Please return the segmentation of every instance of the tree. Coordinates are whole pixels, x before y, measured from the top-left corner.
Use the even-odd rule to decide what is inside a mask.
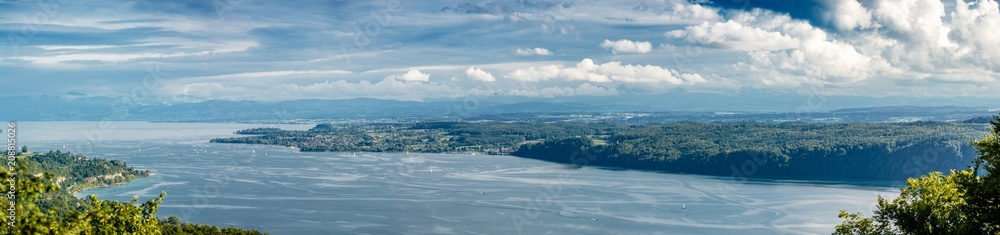
[[[843,219],[842,223],[836,226],[835,234],[1000,234],[1000,171],[997,167],[1000,162],[1000,116],[994,116],[994,120],[990,122],[993,129],[983,139],[972,142],[979,154],[973,162],[973,166],[963,170],[952,170],[948,176],[938,172],[933,172],[916,179],[908,179],[907,184],[901,191],[900,196],[890,202],[879,196],[874,218],[864,216],[860,213],[850,214],[842,210],[839,217]]]
[[[21,153],[28,153],[29,151],[28,147],[27,145],[23,145],[23,147],[21,149]]]
[[[107,201],[99,200],[95,195],[91,195],[88,200],[91,204],[91,208],[86,213],[86,217],[91,225],[93,234],[102,235],[132,234],[139,235],[158,235],[162,234],[158,219],[155,216],[157,208],[167,193],[162,192],[158,198],[147,201],[140,206],[136,206],[137,196],[133,197],[132,201],[128,202]]]
[[[15,194],[11,195],[7,191],[0,199],[0,203],[5,209],[13,205],[15,212],[12,217],[4,216],[0,218],[0,234],[65,234],[77,232],[86,229],[79,229],[86,224],[79,222],[80,217],[75,216],[59,219],[51,218],[34,203],[43,193],[59,190],[52,184],[45,179],[50,178],[52,174],[44,174],[40,177],[33,177],[27,170],[26,166],[18,164],[14,171],[0,171],[0,179],[9,179],[13,181],[4,180],[4,186],[13,183]]]
[[[18,158],[13,172],[4,168],[0,169],[0,178],[4,189],[0,197],[0,205],[3,205],[5,215],[0,217],[0,235],[13,234],[74,234],[89,235],[120,234],[264,234],[255,230],[244,230],[230,227],[222,229],[208,225],[182,223],[176,216],[166,220],[172,223],[161,223],[156,216],[157,209],[167,193],[161,192],[159,197],[145,202],[140,205],[136,205],[138,198],[134,197],[130,202],[122,202],[106,200],[100,200],[95,196],[91,196],[84,200],[77,199],[67,191],[56,186],[54,180],[56,175],[50,170],[60,168],[61,161],[66,160],[84,158],[80,155],[51,151],[46,154]],[[111,165],[118,172],[125,168],[126,164],[97,158],[85,162],[102,169],[107,165]],[[83,167],[75,170],[92,169],[96,167]],[[7,210],[10,206],[14,207],[14,214]],[[139,172],[131,168],[126,168],[133,172]]]
[[[1000,116],[993,116],[994,120],[990,121],[993,130],[981,140],[973,142],[973,144],[980,155],[976,160],[972,169],[972,175],[964,181],[965,186],[968,190],[966,199],[968,204],[966,210],[970,212],[970,220],[984,228],[987,232],[1000,234],[1000,167],[1000,123]]]
[[[891,233],[884,223],[876,223],[873,218],[864,216],[863,214],[859,212],[852,214],[848,214],[845,210],[841,210],[838,217],[843,219],[846,221],[841,225],[837,225],[835,234],[867,234],[874,235],[891,234]]]
[[[85,211],[72,210],[67,213],[59,213],[60,208],[41,209],[36,203],[43,194],[60,190],[52,181],[53,175],[49,173],[45,173],[38,177],[29,174],[28,167],[22,164],[18,164],[14,171],[0,171],[0,178],[7,179],[13,179],[16,193],[12,199],[15,204],[15,212],[13,221],[10,217],[0,217],[0,234],[161,234],[155,214],[157,208],[166,193],[161,193],[160,197],[146,202],[140,207],[133,204],[136,199],[129,203],[99,200],[93,195],[89,200],[91,207]],[[0,197],[0,205],[10,205],[11,201],[6,197]]]
[[[974,234],[977,226],[967,219],[967,213],[963,210],[967,205],[964,199],[966,190],[959,181],[967,179],[972,171],[964,170],[962,171],[952,171],[947,177],[940,172],[933,172],[916,179],[907,179],[907,186],[901,190],[900,196],[890,202],[879,196],[875,221],[883,225],[894,225],[893,233],[897,231],[903,234]]]

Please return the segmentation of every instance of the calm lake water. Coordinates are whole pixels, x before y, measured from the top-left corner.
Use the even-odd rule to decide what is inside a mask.
[[[155,176],[135,180],[122,186],[86,190],[77,196],[97,194],[100,198],[127,201],[137,194],[143,202],[166,190],[168,194],[157,214],[161,217],[176,215],[184,221],[256,229],[274,234],[721,234],[829,234],[840,220],[836,217],[840,209],[870,213],[878,194],[891,198],[898,194],[898,188],[856,183],[755,180],[632,171],[611,170],[587,167],[577,169],[558,164],[508,156],[384,153],[306,153],[290,148],[272,146],[208,143],[210,138],[228,136],[235,130],[264,126],[306,130],[313,125],[283,125],[115,122],[102,124],[97,122],[20,122],[20,142],[35,151],[59,150],[79,152],[88,156],[124,160],[139,169],[151,169]]]

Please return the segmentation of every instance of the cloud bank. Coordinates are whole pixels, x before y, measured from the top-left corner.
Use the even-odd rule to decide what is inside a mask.
[[[359,2],[329,1],[307,2],[294,6],[273,2],[245,2],[220,10],[209,2],[184,4],[146,1],[124,4],[114,1],[94,1],[87,4],[55,4],[52,12],[26,2],[5,3],[0,10],[0,35],[7,35],[6,44],[0,45],[0,74],[6,86],[17,87],[6,96],[78,93],[90,96],[126,96],[154,75],[160,81],[148,88],[152,98],[167,102],[220,99],[241,100],[332,99],[361,97],[418,100],[488,94],[535,97],[606,96],[672,92],[739,93],[744,90],[825,95],[1000,98],[1000,34],[1000,9],[996,0],[809,0],[790,2],[752,2],[741,4],[722,1],[650,0],[623,2],[542,0],[534,1],[500,0],[482,1]],[[163,72],[150,73],[148,67],[159,67]]]

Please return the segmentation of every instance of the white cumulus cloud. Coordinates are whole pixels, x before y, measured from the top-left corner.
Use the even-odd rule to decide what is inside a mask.
[[[600,44],[601,48],[610,49],[614,53],[649,53],[652,49],[652,45],[650,42],[642,41],[633,41],[625,39],[615,41],[607,40],[607,39]]]
[[[732,20],[724,22],[719,22],[711,23],[705,22],[699,25],[685,27],[684,29],[669,31],[664,35],[674,38],[680,38],[690,43],[719,47],[729,49],[746,51],[765,50],[778,50],[795,48],[799,46],[799,40],[783,33],[747,26]]]
[[[624,65],[620,62],[614,61],[602,64],[595,64],[593,60],[588,58],[572,67],[564,67],[555,65],[541,66],[515,70],[505,76],[511,79],[525,81],[539,81],[554,80],[577,81],[600,83],[616,82],[621,83],[662,83],[674,85],[701,83],[707,80],[697,74],[681,73],[675,70],[652,65]]]
[[[410,70],[406,73],[402,74],[390,75],[388,78],[394,79],[407,82],[424,82],[429,81],[430,74],[425,74],[418,70]]]
[[[1000,39],[1000,30],[1000,5],[994,0],[954,1],[955,8],[949,8],[941,0],[832,0],[823,2],[818,17],[832,28],[817,27],[805,20],[794,19],[786,14],[765,10],[734,11],[721,20],[691,25],[664,33],[665,37],[681,39],[686,43],[745,54],[733,67],[739,75],[747,78],[740,81],[743,85],[774,88],[795,88],[805,86],[823,86],[850,95],[865,95],[914,94],[914,90],[921,90],[915,95],[946,94],[985,94],[983,90],[1000,83]]]
[[[762,72],[754,77],[768,85],[774,85],[776,80],[784,80],[775,76],[799,77],[799,82],[794,79],[784,81],[779,84],[792,84],[815,83],[821,81],[847,83],[859,81],[878,75],[899,72],[889,62],[879,56],[863,54],[861,48],[827,33],[822,29],[812,26],[806,21],[792,19],[787,15],[756,9],[751,11],[734,13],[727,22],[704,23],[665,33],[667,37],[682,38],[687,42],[700,45],[748,52],[748,60],[736,66],[746,71]],[[814,80],[804,82],[800,79]]]
[[[856,0],[833,0],[824,2],[823,3],[827,9],[821,12],[821,18],[840,30],[851,30],[857,28],[868,28],[872,26],[872,16],[869,10],[865,8],[861,3]]]
[[[488,72],[485,71],[479,68],[471,67],[466,70],[466,75],[470,78],[475,80],[482,81],[491,82],[496,80],[494,76]]]
[[[515,50],[515,54],[522,55],[544,55],[542,56],[552,55],[552,52],[545,48],[525,48],[523,49],[519,48]]]

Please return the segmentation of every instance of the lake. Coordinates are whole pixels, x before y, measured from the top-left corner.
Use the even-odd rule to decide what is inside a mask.
[[[829,234],[840,221],[836,214],[842,209],[872,213],[877,195],[894,198],[899,188],[859,182],[748,180],[733,178],[604,169],[589,167],[578,168],[552,163],[509,156],[397,153],[326,153],[300,152],[292,148],[272,146],[208,143],[210,138],[232,136],[233,131],[255,127],[278,127],[288,129],[308,129],[313,125],[278,125],[256,124],[110,122],[20,122],[18,143],[28,145],[32,151],[63,150],[95,157],[123,160],[139,169],[151,169],[155,176],[134,180],[122,186],[98,188],[83,191],[78,197],[95,194],[104,199],[127,201],[137,194],[143,202],[166,190],[168,194],[157,214],[161,217],[175,215],[188,222],[255,229],[275,234],[649,234]]]

